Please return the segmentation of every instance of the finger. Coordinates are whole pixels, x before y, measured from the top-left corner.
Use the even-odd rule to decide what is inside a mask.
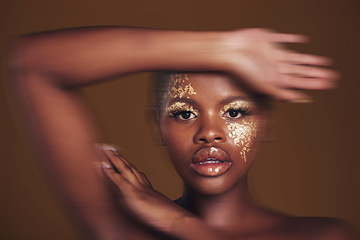
[[[121,154],[116,151],[114,151],[114,154],[120,158],[121,158],[124,163],[131,169],[133,173],[137,178],[140,183],[144,185],[146,185],[146,182],[144,182],[143,178],[139,171],[138,171],[136,167],[126,160]]]
[[[143,185],[147,185],[146,181],[144,181],[144,179],[142,175],[143,174],[139,172],[136,168],[136,167],[131,164],[130,163],[130,168],[131,168],[133,172],[136,176],[139,182]]]
[[[124,162],[126,161],[121,155],[114,151],[110,150],[104,150],[104,152],[109,161],[113,166],[115,171],[116,171],[123,177],[136,186],[139,186],[139,181],[136,175],[133,171],[131,167],[130,167]]]
[[[278,61],[289,62],[295,64],[311,65],[324,66],[328,66],[333,65],[333,61],[329,58],[321,56],[312,55],[308,54],[302,54],[290,51],[279,50],[278,54],[281,57],[279,57]]]
[[[294,34],[278,33],[273,33],[272,40],[272,41],[280,43],[304,43],[309,41],[309,38],[306,36],[298,34]]]
[[[103,150],[105,151],[109,151],[109,153],[113,153],[113,154],[124,162],[129,168],[134,169],[132,168],[136,169],[131,163],[126,160],[126,158],[121,155],[116,148],[110,145],[104,144],[103,145]]]
[[[298,76],[310,78],[319,78],[324,79],[335,80],[339,78],[339,76],[337,72],[329,69],[311,66],[300,65],[290,64],[283,64],[279,66],[279,72],[282,74],[296,75]]]
[[[243,72],[239,73],[239,76],[241,76],[241,79],[245,81],[246,86],[254,91],[268,96],[275,100],[280,101],[292,102],[307,101],[312,100],[309,96],[301,92],[284,88],[278,86],[286,75],[279,74],[279,71],[275,68],[265,64],[259,69],[264,70],[257,75],[243,73]],[[268,79],[266,81],[262,81],[265,75]]]
[[[152,186],[150,182],[144,173],[140,172],[140,174],[143,180],[144,184],[152,188]]]
[[[112,166],[105,162],[102,162],[102,168],[105,175],[120,191],[121,193],[125,193],[123,192],[129,193],[130,187],[133,186],[131,183],[115,170]]]
[[[310,102],[312,101],[310,97],[306,94],[302,92],[297,90],[289,89],[287,89],[291,87],[281,87],[277,86],[274,84],[268,85],[270,84],[264,84],[260,86],[262,87],[253,88],[257,90],[255,91],[261,92],[265,94],[270,97],[276,101],[287,102]],[[279,81],[283,81],[282,79]],[[284,78],[284,76],[281,77]]]
[[[112,166],[105,162],[102,162],[102,168],[105,175],[106,176],[114,183],[117,185],[119,185],[125,180]]]
[[[142,177],[134,165],[133,165],[124,158],[114,147],[110,145],[104,144],[104,147],[105,151],[109,151],[109,153],[113,153],[117,158],[127,165],[127,166],[132,172],[136,177],[139,182],[144,185],[145,184],[146,186],[146,183],[144,182]],[[132,176],[131,177],[132,179]]]

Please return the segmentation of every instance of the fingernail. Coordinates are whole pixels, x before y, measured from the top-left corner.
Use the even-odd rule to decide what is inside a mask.
[[[298,104],[305,103],[311,103],[315,102],[311,99],[299,99],[295,100],[291,100],[288,102],[293,103],[300,103]]]
[[[101,164],[103,168],[107,168],[108,169],[112,167],[107,163],[103,161],[102,160]]]
[[[101,146],[104,151],[107,151],[105,150],[110,151],[116,151],[114,152],[118,151],[112,146],[107,144],[102,144],[102,146]]]

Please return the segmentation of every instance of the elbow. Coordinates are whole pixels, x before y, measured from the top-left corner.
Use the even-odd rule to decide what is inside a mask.
[[[20,73],[24,73],[35,69],[34,63],[36,62],[34,54],[33,55],[31,40],[29,40],[29,38],[25,36],[26,37],[18,37],[13,39],[10,44],[9,48],[8,57],[7,56],[8,61],[7,62],[8,68],[13,76],[17,76]]]
[[[48,83],[52,84],[54,81],[53,77],[48,73],[50,73],[47,62],[49,62],[41,47],[42,43],[40,40],[33,36],[29,35],[30,36],[21,36],[13,39],[9,45],[7,58],[7,62],[6,62],[9,75],[9,88],[24,86],[36,85],[35,82],[41,82],[45,81]]]
[[[48,84],[58,88],[71,88],[73,85],[71,71],[68,70],[72,67],[70,64],[65,64],[69,59],[66,49],[59,47],[59,42],[57,39],[39,34],[34,34],[32,35],[27,35],[14,38],[9,47],[8,62],[8,68],[10,72],[12,81],[26,82],[33,85],[34,82],[45,82]],[[66,59],[62,56],[67,55]]]
[[[24,95],[28,96],[32,90],[33,90],[44,84],[46,82],[47,84],[52,83],[46,75],[44,67],[41,63],[39,56],[36,49],[38,44],[31,36],[22,36],[15,38],[10,42],[6,59],[5,63],[5,67],[7,74],[7,76],[4,83],[7,89],[8,93],[12,96],[20,96]]]

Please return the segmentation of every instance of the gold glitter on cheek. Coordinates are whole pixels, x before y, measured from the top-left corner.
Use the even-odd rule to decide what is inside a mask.
[[[192,112],[196,115],[198,115],[198,111],[191,106],[186,103],[182,102],[176,102],[167,107],[167,112],[170,117],[174,117],[176,114],[174,113],[185,112]]]
[[[233,141],[235,145],[239,147],[241,146],[240,154],[246,163],[247,159],[247,153],[250,151],[252,143],[252,138],[253,140],[256,136],[257,130],[257,122],[253,120],[244,120],[240,123],[237,123],[227,122],[227,127],[230,132],[229,131],[229,136]]]
[[[180,99],[184,97],[189,98],[189,95],[195,95],[196,93],[194,89],[191,85],[191,83],[185,85],[189,78],[187,74],[171,74],[169,84],[168,92],[165,97],[176,98],[180,98]]]

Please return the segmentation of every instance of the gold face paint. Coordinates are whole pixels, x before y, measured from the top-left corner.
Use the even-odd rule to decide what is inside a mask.
[[[227,121],[226,124],[229,131],[228,135],[230,139],[232,139],[235,145],[239,147],[241,146],[240,154],[246,163],[247,159],[247,154],[250,150],[252,143],[252,139],[256,137],[257,131],[257,121],[252,119],[247,120],[243,119],[240,119],[244,117],[240,115],[239,118],[234,118],[233,121]],[[238,110],[241,109],[245,112],[248,112],[255,107],[253,103],[249,101],[245,100],[237,100],[226,105],[220,110],[220,114],[222,115],[225,120],[229,120],[224,116],[230,109]]]
[[[197,115],[199,114],[198,110],[194,109],[193,106],[190,105],[184,102],[176,102],[167,107],[167,112],[170,117],[175,117],[178,113],[183,112],[191,112]]]
[[[194,89],[191,85],[191,83],[185,85],[189,78],[187,74],[171,74],[169,84],[168,92],[165,97],[176,98],[180,98],[180,99],[184,97],[189,98],[189,95],[195,95],[196,93]]]
[[[236,100],[226,105],[221,109],[220,110],[220,114],[223,115],[230,109],[252,109],[254,108],[254,104],[252,102],[245,100]]]
[[[229,132],[228,136],[232,139],[233,139],[234,144],[239,147],[242,146],[242,149],[240,150],[240,154],[242,158],[243,158],[246,163],[247,159],[247,154],[250,150],[250,148],[252,144],[252,138],[256,138],[256,129],[257,125],[255,121],[249,120],[251,121],[247,121],[243,120],[242,123],[227,123],[227,127],[230,132]]]

